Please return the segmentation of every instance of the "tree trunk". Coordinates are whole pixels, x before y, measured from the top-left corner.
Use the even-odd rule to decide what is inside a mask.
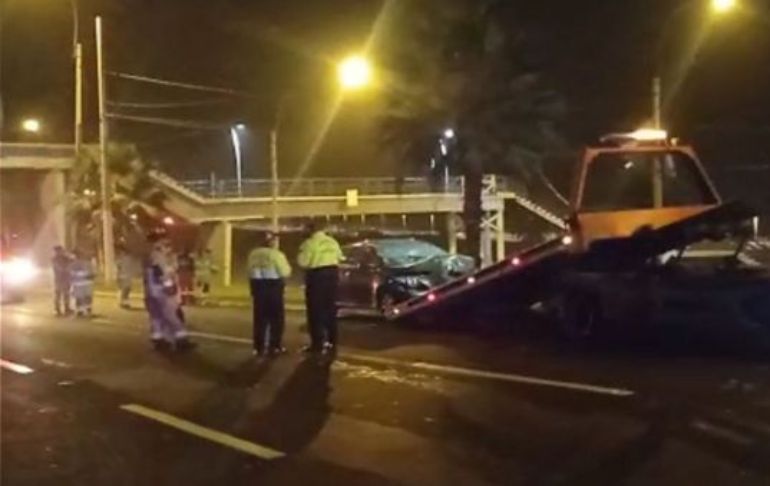
[[[482,186],[483,170],[480,158],[472,153],[468,153],[464,159],[463,164],[465,181],[464,186],[464,198],[463,217],[464,221],[466,238],[464,244],[464,253],[473,257],[479,266],[481,262],[481,245],[480,241],[481,233],[482,207]]]

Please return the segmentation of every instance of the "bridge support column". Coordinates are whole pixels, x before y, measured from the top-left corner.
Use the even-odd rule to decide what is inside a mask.
[[[502,261],[505,257],[505,240],[504,211],[502,207],[500,209],[491,213],[486,213],[482,221],[481,230],[481,249],[482,265],[485,266],[492,264],[493,260],[493,249],[492,240],[495,239],[495,244],[494,261]]]
[[[42,213],[46,216],[37,241],[44,248],[35,248],[36,252],[47,255],[53,245],[59,245],[66,246],[67,242],[66,201],[66,184],[64,171],[58,170],[52,170],[45,175],[40,189],[40,206]]]
[[[211,249],[213,259],[220,272],[222,286],[229,287],[232,283],[232,223],[229,221],[223,221],[214,224],[208,228],[207,247]]]
[[[457,254],[457,218],[456,213],[447,213],[446,217],[447,239],[448,237],[447,246],[448,252],[451,254]]]

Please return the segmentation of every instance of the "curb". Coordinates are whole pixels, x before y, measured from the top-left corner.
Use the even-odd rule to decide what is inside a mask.
[[[212,308],[220,307],[235,308],[251,308],[252,304],[249,299],[227,299],[209,298],[191,307]],[[95,290],[94,297],[107,298],[118,300],[117,291]],[[304,311],[305,307],[304,303],[295,301],[289,301],[285,303],[285,309],[291,311]],[[133,303],[139,306],[143,305],[143,298],[142,294],[133,294],[129,300]]]

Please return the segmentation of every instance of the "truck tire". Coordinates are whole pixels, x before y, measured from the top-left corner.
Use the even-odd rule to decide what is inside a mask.
[[[580,342],[590,341],[594,339],[599,335],[604,324],[605,319],[600,296],[585,292],[573,292],[566,296],[564,304],[563,321],[563,332],[566,338],[571,341]]]

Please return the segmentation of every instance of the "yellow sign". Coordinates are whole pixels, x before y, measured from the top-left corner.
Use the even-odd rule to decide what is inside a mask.
[[[358,198],[359,194],[358,193],[358,189],[348,189],[346,192],[346,203],[347,207],[357,207],[359,202]]]

